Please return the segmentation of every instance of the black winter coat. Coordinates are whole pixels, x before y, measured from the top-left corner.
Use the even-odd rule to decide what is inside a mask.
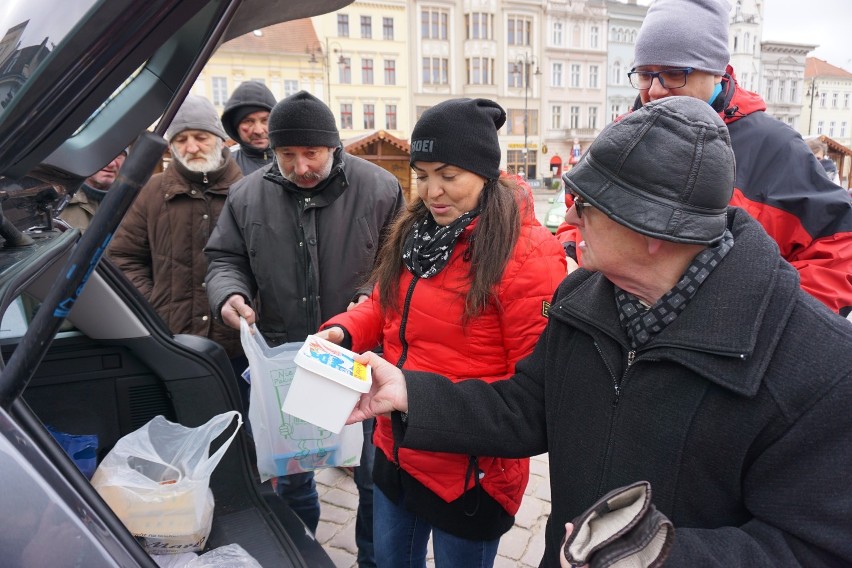
[[[736,244],[675,321],[638,352],[628,366],[629,343],[618,317],[612,285],[602,274],[579,270],[567,277],[555,295],[547,327],[531,356],[519,362],[511,379],[495,383],[424,380],[406,371],[409,402],[407,427],[400,444],[413,448],[512,457],[549,453],[552,505],[541,566],[558,567],[564,526],[609,490],[640,480],[651,481],[654,503],[676,526],[674,545],[666,566],[818,567],[852,565],[852,325],[800,290],[797,272],[778,255],[777,246],[745,211],[731,207],[728,219]]]
[[[404,203],[400,186],[395,176],[382,168],[339,149],[331,175],[321,190],[302,190],[282,179],[275,163],[248,176],[232,187],[224,210],[205,249],[208,262],[206,282],[212,310],[221,319],[221,307],[232,294],[242,294],[258,313],[257,327],[272,345],[304,340],[308,334],[315,333],[324,321],[345,310],[357,291],[370,292],[363,286],[372,267],[385,230]]]

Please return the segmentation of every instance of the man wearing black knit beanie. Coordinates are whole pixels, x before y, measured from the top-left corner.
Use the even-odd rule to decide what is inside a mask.
[[[302,341],[330,317],[347,310],[351,302],[366,298],[370,290],[363,285],[373,265],[385,231],[405,202],[397,178],[381,167],[344,152],[333,114],[323,102],[304,90],[279,101],[271,111],[268,124],[270,145],[274,153],[274,161],[232,186],[228,202],[205,249],[208,261],[207,290],[213,312],[224,323],[239,330],[241,317],[255,325],[270,345]],[[372,423],[365,423],[361,466],[355,468],[355,480],[360,492],[356,532],[359,567],[374,566],[372,539]],[[278,491],[311,530],[315,532],[321,511],[312,471],[278,478]]]

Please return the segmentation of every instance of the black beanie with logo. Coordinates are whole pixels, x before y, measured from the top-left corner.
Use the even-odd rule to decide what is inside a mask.
[[[270,146],[274,148],[288,146],[315,146],[336,147],[340,145],[340,139],[334,116],[331,111],[322,101],[305,91],[300,91],[276,103],[271,112],[268,120]]]
[[[500,174],[501,151],[497,133],[506,121],[506,112],[496,102],[486,99],[461,98],[444,101],[426,110],[415,125],[411,137],[410,163],[413,167],[415,162],[439,162],[449,164],[477,174],[487,179],[497,179]]]

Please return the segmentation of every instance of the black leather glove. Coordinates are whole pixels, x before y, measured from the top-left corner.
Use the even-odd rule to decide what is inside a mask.
[[[661,567],[670,552],[674,537],[674,528],[671,522],[655,508],[651,501],[651,485],[646,481],[641,481],[630,485],[613,490],[600,499],[584,513],[573,521],[574,529],[564,543],[563,554],[572,566],[587,565],[591,568],[606,568],[614,565],[636,567]]]

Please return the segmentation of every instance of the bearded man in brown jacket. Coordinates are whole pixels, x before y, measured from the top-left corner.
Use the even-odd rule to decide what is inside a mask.
[[[208,99],[190,94],[186,99],[166,132],[173,161],[164,172],[154,175],[143,188],[123,220],[108,251],[108,255],[122,270],[160,315],[174,334],[191,334],[207,337],[221,344],[231,359],[243,357],[238,332],[216,322],[211,313],[204,282],[207,266],[203,250],[222,210],[231,185],[242,178],[242,172],[223,143],[227,138],[215,108]]]

